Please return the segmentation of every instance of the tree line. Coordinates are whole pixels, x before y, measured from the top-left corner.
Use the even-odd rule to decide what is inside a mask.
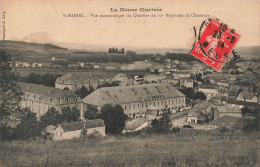
[[[120,49],[113,47],[111,48],[109,48],[108,53],[121,54],[125,54],[124,48]]]

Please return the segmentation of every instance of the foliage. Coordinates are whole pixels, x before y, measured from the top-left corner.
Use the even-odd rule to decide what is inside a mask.
[[[191,88],[184,88],[180,90],[184,95],[185,93],[186,98],[197,100],[196,99],[206,100],[207,98],[205,94],[203,92],[199,91],[195,93],[193,89]]]
[[[76,90],[75,93],[77,95],[82,99],[86,97],[89,93],[88,89],[84,86],[80,87],[82,88]]]
[[[41,85],[49,86],[51,87],[55,87],[55,82],[58,77],[60,77],[60,75],[55,75],[47,73],[48,74],[42,75],[34,73],[30,73],[27,77],[20,78],[20,81],[30,83]]]
[[[172,125],[171,126],[171,121],[169,115],[170,112],[165,110],[166,111],[163,111],[162,117],[158,120],[156,119],[152,120],[152,124],[151,122],[153,132],[158,133],[165,133],[169,132],[170,129]]]
[[[97,107],[93,105],[88,105],[87,107],[87,111],[84,112],[84,118],[87,119],[91,120],[92,119],[99,119],[100,117],[100,113],[98,111]]]
[[[196,91],[195,97],[195,101],[197,99],[206,100],[207,98],[205,94],[203,92],[199,91],[197,93]]]
[[[23,112],[24,112],[24,115],[21,120],[20,124],[15,128],[14,129],[13,135],[13,139],[25,140],[30,139],[34,139],[38,136],[40,136],[41,132],[40,126],[38,122],[36,117],[36,113],[32,113],[27,107]]]
[[[101,119],[103,119],[105,124],[105,130],[106,134],[108,134],[117,135],[121,133],[125,126],[125,122],[127,119],[127,115],[124,114],[124,112],[123,108],[119,105],[112,106],[111,104],[106,104],[108,105],[104,105],[101,109]]]
[[[80,115],[80,111],[74,106],[72,109],[69,107],[62,108],[62,117],[64,121],[69,122],[75,122],[79,120]]]
[[[5,124],[12,127],[16,126],[17,122],[16,119],[19,118],[20,112],[19,102],[21,101],[21,97],[23,93],[21,92],[20,88],[17,84],[16,85],[17,77],[12,71],[11,64],[11,55],[7,54],[8,53],[4,50],[0,50],[0,95],[1,93],[0,102],[0,118],[1,124]]]
[[[193,61],[198,61],[196,58],[187,54],[177,53],[172,53],[166,52],[165,55],[165,59],[168,59],[182,61],[190,61],[188,62]]]
[[[63,122],[63,118],[61,114],[57,111],[56,110],[56,109],[52,107],[52,108],[49,109],[45,114],[40,117],[40,124],[42,128],[43,128],[49,125],[53,125],[55,126]]]
[[[251,109],[246,106],[241,109],[242,115],[245,115],[249,113],[253,113]]]
[[[124,48],[120,49],[122,50],[117,50],[119,49],[112,47],[114,48],[109,48],[108,53],[122,54],[124,54]]]
[[[81,88],[76,90],[75,93],[76,94],[81,97],[81,99],[85,98],[87,96],[92,93],[95,89],[91,86],[90,85],[89,90],[87,87],[83,86]]]
[[[202,75],[201,73],[197,73],[199,74],[195,74],[197,75],[195,76],[197,81],[202,82],[203,82]]]
[[[118,82],[114,82],[110,83],[107,82],[99,85],[98,86],[97,88],[106,87],[112,87],[119,86],[119,83]]]

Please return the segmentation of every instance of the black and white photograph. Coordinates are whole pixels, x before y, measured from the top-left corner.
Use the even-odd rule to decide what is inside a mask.
[[[232,0],[228,1],[220,0],[168,0],[162,1],[148,0],[0,0],[0,167],[260,167],[260,0]]]

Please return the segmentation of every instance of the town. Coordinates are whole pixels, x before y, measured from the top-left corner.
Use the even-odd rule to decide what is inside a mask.
[[[162,134],[169,133],[190,135],[195,134],[217,134],[227,132],[252,132],[259,131],[259,107],[260,103],[259,66],[259,57],[253,58],[241,57],[235,60],[231,58],[219,73],[205,64],[184,53],[179,54],[167,52],[163,54],[140,54],[124,48],[108,48],[107,53],[90,53],[83,51],[73,51],[74,57],[49,54],[43,59],[34,55],[39,53],[28,52],[26,56],[20,57],[11,49],[13,44],[21,47],[26,47],[31,44],[30,48],[46,49],[51,52],[56,51],[66,55],[71,50],[50,44],[33,44],[22,42],[6,41],[5,45],[6,51],[1,51],[2,57],[6,56],[6,65],[2,65],[5,72],[2,77],[9,81],[12,86],[2,85],[1,93],[3,93],[1,101],[3,111],[23,111],[25,115],[13,114],[3,114],[2,121],[6,135],[2,136],[2,140],[35,140],[42,138],[55,141],[72,140],[91,135],[118,135],[141,134]],[[10,100],[15,101],[17,106],[11,105]],[[14,74],[15,78],[8,77]]]

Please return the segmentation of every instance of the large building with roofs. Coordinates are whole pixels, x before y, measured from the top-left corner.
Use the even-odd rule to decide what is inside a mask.
[[[125,86],[107,87],[103,87],[96,90],[82,100],[83,104],[83,110],[85,111],[88,104],[97,106],[99,109],[106,104],[111,104],[113,105],[118,104],[122,106],[126,115],[130,116],[137,116],[145,114],[147,110],[152,108],[158,110],[166,108],[175,109],[185,108],[185,95],[180,92],[174,87],[170,84],[164,83],[159,83],[157,84],[151,84],[133,85]]]
[[[111,73],[97,72],[93,73],[87,72],[78,72],[76,73],[69,73],[61,77],[57,78],[56,82],[55,83],[55,88],[57,88],[62,89],[67,88],[70,90],[74,91],[84,86],[88,88],[91,86],[94,88],[95,88],[99,85],[106,83],[118,82],[123,85],[126,85],[129,81],[126,75],[120,74],[116,75],[116,73]]]
[[[67,107],[76,107],[81,110],[81,101],[80,97],[71,92],[67,90],[63,90],[51,87],[46,86],[27,83],[25,83],[21,82],[17,84],[21,87],[21,91],[25,94],[22,97],[21,103],[21,107],[23,108],[27,107],[31,109],[32,112],[36,113],[38,118],[44,114],[52,107],[54,107],[57,111],[61,111],[62,108]]]

